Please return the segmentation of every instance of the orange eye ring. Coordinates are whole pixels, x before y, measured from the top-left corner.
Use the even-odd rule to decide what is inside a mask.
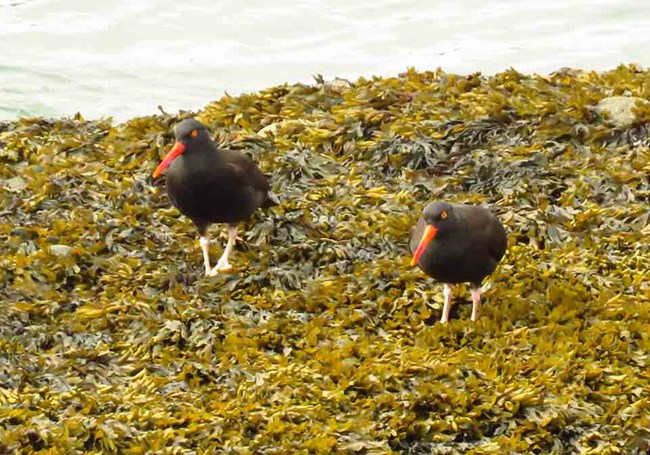
[[[196,138],[198,136],[198,132],[197,130],[193,130],[190,134],[191,138]]]
[[[444,220],[448,217],[448,215],[447,211],[442,211],[440,215],[440,217],[443,221]]]

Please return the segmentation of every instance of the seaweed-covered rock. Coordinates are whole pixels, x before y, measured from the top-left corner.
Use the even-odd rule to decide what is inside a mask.
[[[649,439],[650,288],[647,277],[650,266],[649,225],[650,109],[638,105],[634,125],[613,128],[593,107],[604,98],[621,95],[648,98],[650,73],[632,65],[601,73],[563,69],[545,77],[510,70],[491,76],[408,71],[395,77],[284,85],[236,97],[226,96],[195,112],[137,118],[115,126],[108,120],[62,119],[25,119],[0,126],[0,448],[1,452],[97,453],[646,453]],[[271,178],[282,204],[256,216],[242,229],[241,251],[234,259],[235,274],[204,279],[194,227],[169,204],[163,182],[151,183],[150,174],[173,141],[172,125],[192,115],[209,125],[217,141],[247,152]],[[467,321],[471,305],[457,300],[448,326],[437,325],[443,300],[441,289],[409,265],[408,232],[424,205],[434,198],[489,204],[508,228],[510,248],[488,285],[479,322]]]

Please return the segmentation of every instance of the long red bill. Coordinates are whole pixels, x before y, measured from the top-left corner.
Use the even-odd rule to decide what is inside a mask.
[[[185,151],[186,146],[180,142],[176,142],[173,147],[158,166],[153,173],[153,178],[159,177],[162,173],[173,161],[175,159]]]
[[[424,232],[419,244],[415,252],[411,261],[410,265],[413,266],[417,264],[421,256],[428,245],[435,237],[437,233],[437,228],[431,225],[427,225]]]

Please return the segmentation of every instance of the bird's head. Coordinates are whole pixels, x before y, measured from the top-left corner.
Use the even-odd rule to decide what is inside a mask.
[[[455,216],[452,205],[445,202],[437,201],[428,204],[424,209],[422,215],[426,225],[424,232],[411,261],[412,266],[417,264],[421,256],[427,247],[434,238],[442,236],[454,228],[455,220]]]
[[[179,156],[189,150],[195,149],[194,145],[197,144],[211,141],[207,127],[201,123],[193,119],[186,119],[177,124],[174,130],[176,142],[173,147],[154,171],[153,176],[155,178],[159,177],[166,168]]]

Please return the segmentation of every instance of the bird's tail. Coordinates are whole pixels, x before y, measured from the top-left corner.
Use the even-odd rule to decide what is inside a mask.
[[[272,174],[264,174],[269,184],[269,188],[265,196],[265,199],[262,205],[262,208],[269,208],[280,204],[280,200],[278,196],[270,189],[271,183]]]
[[[266,197],[265,200],[262,205],[262,208],[267,208],[275,206],[280,204],[280,201],[278,196],[271,190],[270,190],[266,193]]]

